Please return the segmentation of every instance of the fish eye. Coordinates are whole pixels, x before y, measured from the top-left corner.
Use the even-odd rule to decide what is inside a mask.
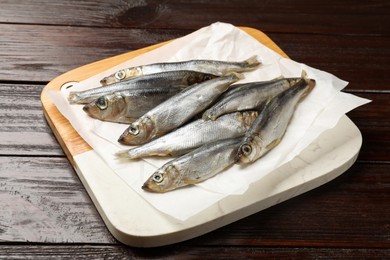
[[[163,179],[163,174],[158,172],[159,173],[155,173],[152,178],[154,182],[155,181],[157,183],[161,183]]]
[[[119,71],[115,73],[115,77],[119,80],[121,80],[125,78],[125,72],[122,70]]]
[[[131,124],[128,129],[128,132],[133,135],[138,135],[139,133],[139,127],[137,125],[133,124]]]
[[[249,155],[252,151],[252,147],[248,144],[244,144],[240,147],[242,148],[240,149],[243,154],[245,155]]]
[[[107,108],[108,106],[106,98],[104,96],[99,98],[98,98],[96,102],[97,107],[102,110],[108,109]]]

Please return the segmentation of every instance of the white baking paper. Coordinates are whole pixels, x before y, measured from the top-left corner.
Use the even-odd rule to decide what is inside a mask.
[[[132,189],[158,210],[180,221],[184,221],[229,195],[244,193],[252,182],[259,180],[273,170],[292,159],[319,136],[322,132],[335,126],[342,115],[351,110],[370,101],[341,91],[348,83],[328,73],[315,69],[303,64],[284,58],[260,43],[245,32],[229,24],[221,23],[214,23],[182,38],[177,39],[166,45],[118,65],[102,73],[87,79],[69,89],[64,89],[60,92],[48,93],[60,111],[71,123],[74,128],[91,146],[101,157],[128,185]],[[245,78],[238,83],[268,80],[281,76],[290,77],[299,77],[304,69],[308,76],[316,80],[316,88],[298,105],[287,131],[281,143],[265,156],[247,167],[236,165],[212,178],[200,184],[161,194],[151,193],[141,190],[142,184],[155,170],[170,159],[157,158],[125,162],[116,159],[114,155],[118,150],[130,148],[119,144],[117,140],[121,133],[126,129],[127,125],[99,121],[88,117],[82,110],[82,105],[69,105],[66,99],[69,91],[82,90],[99,86],[100,79],[122,68],[164,61],[179,61],[193,59],[210,59],[232,61],[240,61],[257,54],[263,65],[256,70],[245,74]]]

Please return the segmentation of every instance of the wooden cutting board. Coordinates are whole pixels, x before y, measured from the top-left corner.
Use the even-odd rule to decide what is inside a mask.
[[[325,132],[296,158],[286,165],[278,168],[259,181],[252,184],[244,194],[240,195],[229,196],[195,216],[185,221],[177,221],[156,210],[127,185],[120,177],[115,174],[97,154],[78,134],[61,114],[47,95],[46,90],[59,91],[65,83],[73,81],[81,81],[121,63],[166,44],[166,42],[158,44],[89,64],[68,72],[54,79],[47,85],[42,93],[41,98],[44,114],[48,123],[111,233],[120,241],[131,246],[146,247],[160,246],[178,242],[198,236],[240,219],[317,187],[331,180],[341,174],[351,166],[355,161],[361,146],[362,140],[360,131],[345,115],[334,128]],[[258,41],[287,58],[287,56],[275,43],[262,32],[252,28],[239,27]]]

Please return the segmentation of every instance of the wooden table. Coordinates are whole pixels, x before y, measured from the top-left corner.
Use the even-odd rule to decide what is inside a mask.
[[[316,1],[210,1],[103,1],[99,0],[79,1],[42,1],[0,1],[0,250],[0,258],[30,258],[34,259],[53,258],[154,258],[158,257],[263,258],[364,258],[375,257],[381,259],[390,258],[390,119],[390,4],[386,1]],[[340,177],[321,187],[195,239],[164,247],[148,249],[133,248],[120,243],[110,234],[44,118],[40,101],[41,91],[49,81],[67,71],[92,62],[182,36],[217,21],[227,22],[239,26],[249,26],[263,31],[292,59],[329,72],[351,83],[343,91],[374,100],[369,104],[358,108],[347,114],[362,132],[363,144],[357,162]]]

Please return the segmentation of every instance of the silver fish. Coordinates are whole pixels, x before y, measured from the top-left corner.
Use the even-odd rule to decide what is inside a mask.
[[[124,80],[130,78],[138,76],[162,72],[166,71],[185,70],[190,70],[202,72],[220,76],[224,75],[230,72],[240,72],[249,71],[254,69],[258,67],[261,63],[258,61],[256,55],[246,60],[239,62],[232,62],[212,60],[191,60],[179,62],[175,62],[157,63],[127,68],[118,71],[104,78],[100,81],[102,85],[107,85]]]
[[[138,145],[143,144],[168,132],[182,125],[197,114],[202,111],[214,101],[224,92],[228,89],[231,84],[241,79],[241,75],[234,73],[207,81],[186,89],[165,101],[149,111],[130,125],[119,138],[118,141],[123,144]]]
[[[173,71],[158,73],[130,79],[106,86],[102,86],[95,88],[83,91],[78,91],[70,92],[68,97],[69,103],[74,104],[87,104],[100,97],[104,95],[131,89],[142,89],[146,88],[167,87],[178,85],[184,85],[188,86],[215,78],[217,76],[210,74],[192,71],[180,70],[182,71]]]
[[[210,178],[234,164],[236,161],[236,156],[242,137],[226,139],[204,145],[184,155],[165,164],[149,177],[142,187],[145,191],[157,192],[161,193],[173,190],[181,187],[198,183]]]
[[[237,160],[241,163],[249,163],[257,160],[280,143],[282,139],[298,103],[307,95],[311,92],[315,85],[315,80],[302,79],[297,83],[268,101],[264,108],[259,115],[246,134],[240,146],[237,156]]]
[[[169,98],[183,90],[188,86],[176,85],[168,88],[164,87],[134,89],[117,92],[99,97],[99,98],[84,106],[83,109],[90,117],[105,121],[123,123],[129,123],[133,122],[148,111]]]
[[[298,82],[302,78],[280,78],[269,81],[253,82],[234,85],[226,92],[222,95],[219,101],[210,108],[204,112],[203,117],[205,119],[209,119],[214,120],[224,114],[237,111],[241,111],[259,108],[266,100],[278,94]]]
[[[141,158],[151,156],[178,156],[190,151],[207,143],[223,139],[238,137],[244,135],[258,115],[258,111],[249,111],[247,112],[236,112],[222,116],[215,121],[199,119],[192,122],[176,130],[140,146],[127,150],[118,152],[116,156],[131,159]]]

